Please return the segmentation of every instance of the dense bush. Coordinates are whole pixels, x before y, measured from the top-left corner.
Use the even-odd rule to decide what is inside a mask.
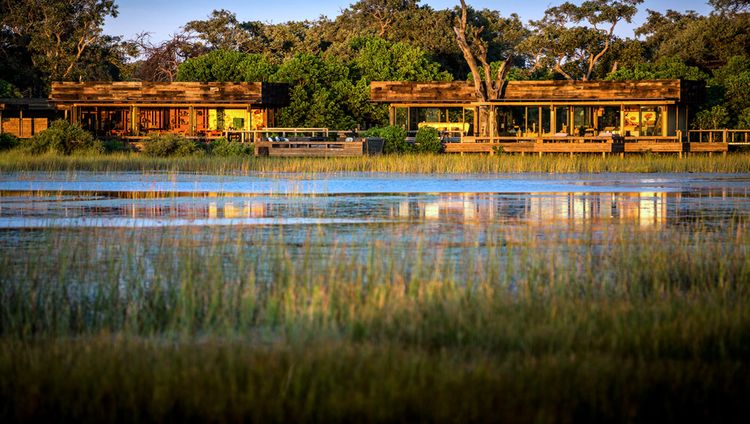
[[[242,156],[253,155],[253,145],[251,144],[235,142],[231,142],[225,138],[221,138],[212,141],[209,145],[209,150],[212,155],[225,157],[236,156]]]
[[[188,139],[182,136],[173,134],[167,134],[163,135],[154,135],[150,137],[144,142],[144,146],[142,151],[144,155],[155,157],[186,156],[201,154],[205,152],[204,148],[197,141]]]
[[[380,128],[372,128],[364,132],[364,136],[369,137],[381,137],[384,141],[383,153],[387,154],[396,153],[404,153],[413,151],[413,146],[406,142],[406,132],[403,128],[396,126],[388,126]]]
[[[440,140],[437,129],[429,126],[424,126],[417,131],[415,138],[415,144],[417,151],[425,153],[433,153],[435,154],[443,152],[443,146]]]
[[[19,140],[14,135],[3,133],[5,134],[0,134],[0,151],[11,149],[17,147],[19,144]]]
[[[101,153],[105,150],[101,141],[95,139],[92,134],[77,125],[64,120],[58,120],[53,122],[47,129],[33,136],[27,146],[27,150],[34,154],[40,154],[50,152],[66,155],[74,153],[82,153],[86,152],[95,153]]]
[[[720,104],[709,109],[705,109],[697,113],[693,125],[696,129],[716,129],[725,128],[730,120],[728,109]]]

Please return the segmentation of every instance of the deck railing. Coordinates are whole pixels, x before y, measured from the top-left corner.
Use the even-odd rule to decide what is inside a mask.
[[[266,128],[259,130],[227,130],[223,132],[224,137],[231,140],[242,141],[242,142],[265,141],[270,137],[280,137],[285,138],[289,137],[296,138],[305,137],[310,138],[314,138],[318,137],[327,139],[329,136],[329,128],[279,128]]]
[[[709,129],[708,129],[706,130],[692,130],[688,131],[688,141],[695,143],[701,142],[724,143],[739,145],[750,145],[750,130]]]

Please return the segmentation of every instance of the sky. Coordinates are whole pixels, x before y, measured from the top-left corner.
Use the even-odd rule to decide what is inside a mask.
[[[332,19],[355,0],[243,0],[237,1],[217,0],[213,1],[199,0],[118,0],[118,18],[107,18],[104,29],[107,34],[124,36],[125,39],[132,39],[138,32],[151,32],[153,41],[165,40],[188,21],[206,19],[214,9],[226,9],[235,13],[240,21],[259,21],[273,23],[278,23],[294,20],[316,19],[323,15]],[[467,4],[478,9],[488,8],[499,10],[504,16],[516,12],[524,21],[540,18],[548,7],[562,3],[564,0],[467,0]],[[634,28],[644,21],[647,9],[662,11],[672,9],[682,11],[691,9],[704,14],[710,11],[707,0],[645,0],[640,7],[640,11],[631,25],[621,25],[617,32],[622,37],[632,37]],[[420,4],[429,5],[435,9],[451,8],[459,4],[459,0],[422,0]]]

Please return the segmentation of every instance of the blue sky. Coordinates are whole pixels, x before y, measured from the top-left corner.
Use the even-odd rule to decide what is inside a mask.
[[[137,33],[144,31],[152,33],[155,40],[165,39],[190,20],[204,19],[215,9],[226,9],[236,13],[240,21],[260,21],[276,23],[294,20],[315,19],[323,14],[332,18],[354,1],[348,0],[272,0],[268,1],[254,0],[231,1],[221,0],[212,1],[200,0],[118,0],[119,16],[113,19],[108,19],[105,25],[105,32],[112,35],[122,35],[130,39]],[[468,4],[476,8],[488,8],[500,10],[504,16],[516,12],[525,20],[539,18],[547,7],[561,3],[564,1],[503,0],[467,0]],[[622,36],[632,36],[632,28],[644,20],[647,8],[661,11],[672,9],[683,11],[691,9],[703,13],[708,13],[710,9],[705,0],[645,0],[635,21],[635,25],[623,25],[617,32]],[[450,8],[460,3],[458,0],[422,0],[421,4],[427,4],[436,9]]]

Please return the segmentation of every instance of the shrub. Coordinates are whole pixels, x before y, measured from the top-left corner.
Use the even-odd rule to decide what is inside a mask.
[[[726,128],[730,118],[727,108],[721,105],[717,105],[709,109],[702,110],[696,114],[694,125],[697,129],[717,129]]]
[[[443,152],[443,146],[440,140],[438,132],[436,128],[425,126],[418,130],[415,137],[415,142],[417,151],[425,153],[432,153],[437,154]]]
[[[188,139],[182,136],[174,134],[166,134],[164,135],[154,135],[150,137],[144,142],[143,153],[147,156],[157,157],[186,156],[200,154],[204,153],[204,149],[197,141]]]
[[[50,152],[66,155],[74,153],[102,153],[104,150],[103,144],[94,138],[92,134],[77,125],[64,120],[58,120],[53,122],[47,129],[33,136],[27,146],[28,151],[34,154],[40,154]]]
[[[737,129],[750,129],[750,107],[742,110],[742,111],[738,117]]]
[[[238,156],[245,156],[253,154],[253,145],[244,143],[235,142],[231,142],[225,138],[221,138],[212,141],[209,145],[209,150],[212,155],[225,157]]]
[[[0,151],[14,148],[18,146],[19,142],[18,138],[10,134],[4,133],[0,135]]]
[[[413,146],[406,142],[406,132],[403,128],[396,126],[388,126],[380,128],[372,128],[364,132],[365,137],[379,137],[384,139],[383,153],[387,154],[396,153],[405,153],[413,150]]]

